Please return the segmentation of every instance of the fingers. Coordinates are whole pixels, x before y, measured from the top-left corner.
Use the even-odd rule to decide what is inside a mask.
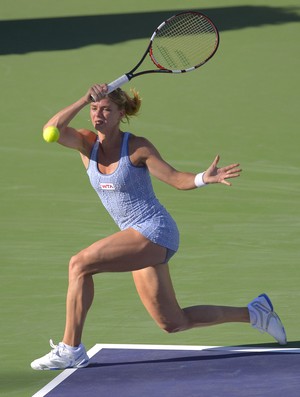
[[[224,175],[225,174],[224,178],[231,178],[240,176],[241,171],[242,173],[242,169],[236,167],[239,167],[239,164],[233,164],[228,166],[220,168],[218,171],[220,175]]]
[[[230,171],[232,170],[227,171],[223,177],[220,182],[225,185],[230,186],[232,186],[232,183],[227,180],[228,179],[236,178],[240,176],[240,172],[243,170],[238,170],[237,169]]]
[[[236,173],[227,173],[224,177],[224,179],[227,179],[236,178],[240,176],[240,173],[238,172],[234,172]]]
[[[107,94],[108,88],[107,84],[96,84],[92,86],[89,91],[91,100],[95,102],[99,101],[104,98]]]
[[[221,171],[223,172],[227,172],[231,170],[235,169],[241,165],[238,163],[233,163],[235,164],[231,164],[220,168]],[[238,169],[236,170],[239,172],[242,170]]]
[[[223,167],[218,170],[218,173],[220,178],[220,182],[225,185],[228,186],[232,186],[232,183],[227,180],[230,179],[239,177],[242,170],[243,169],[239,168],[240,164],[238,163],[234,163],[227,166]]]
[[[212,164],[212,167],[217,167],[217,165],[220,159],[220,157],[221,156],[217,155],[214,160]]]
[[[224,179],[220,182],[223,184],[227,186],[232,186],[232,184],[228,181]]]
[[[237,163],[234,163],[224,167],[218,168],[217,166],[220,159],[220,155],[217,155],[211,165],[205,172],[204,176],[205,178],[205,183],[221,183],[225,185],[229,186],[233,185],[228,180],[228,179],[235,178],[239,177],[242,170],[239,166],[241,164]]]
[[[226,170],[225,169],[219,170],[221,175],[225,174],[226,177],[231,177],[240,176],[240,174],[242,171],[242,169],[232,168]]]

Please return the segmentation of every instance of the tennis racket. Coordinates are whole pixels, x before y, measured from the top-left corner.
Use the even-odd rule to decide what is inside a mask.
[[[175,15],[169,18],[159,25],[150,38],[150,42],[144,54],[141,59],[132,70],[108,84],[108,93],[112,92],[135,77],[151,73],[183,73],[195,70],[211,59],[218,49],[219,41],[219,34],[217,29],[213,22],[206,16],[200,12],[190,11],[186,11]],[[148,53],[156,68],[152,70],[146,70],[134,73],[138,69],[145,59]]]

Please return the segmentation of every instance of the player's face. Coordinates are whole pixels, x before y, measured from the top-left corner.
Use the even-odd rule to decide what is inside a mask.
[[[117,105],[108,98],[104,98],[99,101],[92,103],[90,109],[90,113],[92,122],[96,130],[102,131],[103,130],[108,130],[106,131],[113,130],[119,128],[119,124],[121,120],[124,116],[124,110],[120,110]]]

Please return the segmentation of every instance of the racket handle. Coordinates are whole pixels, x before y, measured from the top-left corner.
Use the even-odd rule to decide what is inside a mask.
[[[109,93],[115,90],[120,87],[124,84],[128,82],[130,80],[128,76],[125,74],[120,77],[112,82],[108,84],[108,93]]]
[[[107,94],[108,94],[115,90],[121,86],[129,81],[131,79],[125,74],[123,75],[117,79],[108,84],[108,89]],[[95,99],[92,94],[90,97],[93,102],[95,102]]]

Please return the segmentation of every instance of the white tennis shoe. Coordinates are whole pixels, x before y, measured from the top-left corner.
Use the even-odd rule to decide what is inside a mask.
[[[287,340],[285,330],[283,325],[278,315],[274,311],[272,303],[269,297],[265,294],[262,294],[249,303],[248,307],[250,316],[250,320],[252,327],[256,328],[262,333],[266,332],[272,336],[281,345],[287,344]]]
[[[30,366],[35,370],[60,370],[68,368],[82,368],[88,366],[89,358],[86,352],[84,345],[80,344],[76,350],[71,349],[61,342],[56,346],[51,339],[50,341],[50,345],[52,349],[49,353],[42,357],[33,361]]]

